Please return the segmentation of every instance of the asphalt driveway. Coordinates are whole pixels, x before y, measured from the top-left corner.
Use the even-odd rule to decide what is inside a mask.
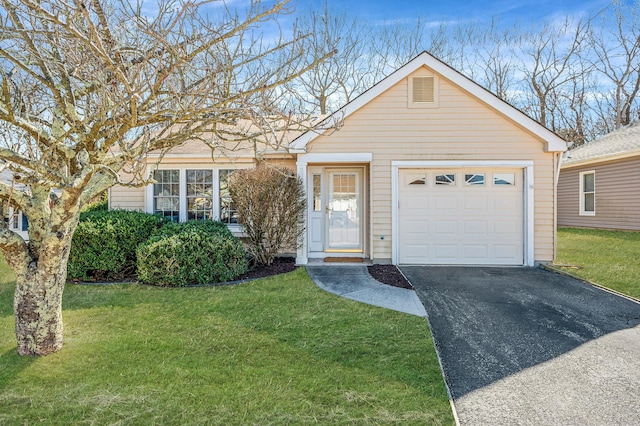
[[[640,408],[636,397],[640,394],[640,304],[571,278],[534,268],[454,267],[404,266],[400,268],[414,287],[426,310],[447,383],[462,425],[488,424],[585,425],[639,424]]]

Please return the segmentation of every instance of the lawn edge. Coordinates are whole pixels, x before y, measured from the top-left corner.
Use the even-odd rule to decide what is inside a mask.
[[[550,272],[555,273],[573,278],[595,287],[603,290],[615,295],[619,296],[636,303],[640,305],[640,299],[626,294],[597,283],[574,275],[569,272],[563,270],[553,266],[549,264],[540,264],[539,267]]]

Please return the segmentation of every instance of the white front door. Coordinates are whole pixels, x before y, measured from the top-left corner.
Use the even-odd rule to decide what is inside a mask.
[[[363,253],[364,216],[363,207],[363,170],[356,168],[309,168],[309,224],[308,235],[310,252],[325,253]]]
[[[362,252],[362,215],[361,200],[362,196],[361,181],[361,170],[331,170],[327,171],[328,181],[328,190],[326,212],[326,251],[335,252]]]

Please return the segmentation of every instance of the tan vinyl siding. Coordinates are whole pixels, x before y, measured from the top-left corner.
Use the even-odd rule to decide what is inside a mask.
[[[558,189],[558,225],[594,228],[629,230],[640,230],[640,156],[621,160],[604,162],[562,169],[559,180]],[[595,171],[595,216],[586,216],[580,215],[580,185],[579,178],[580,172]]]
[[[144,192],[144,188],[140,188],[117,185],[109,189],[109,208],[112,209],[133,210],[138,211],[144,211],[144,203],[145,199]],[[121,182],[128,182],[132,180],[132,175],[123,172],[119,172]]]
[[[110,209],[116,209],[131,210],[144,211],[144,188],[133,188],[116,185],[110,189],[109,196],[109,205]]]
[[[318,137],[308,148],[309,153],[373,152],[370,177],[372,189],[371,200],[371,236],[374,249],[373,258],[391,258],[391,161],[474,160],[534,160],[535,182],[535,261],[551,261],[554,257],[555,220],[554,215],[554,154],[544,152],[545,143],[446,80],[440,76],[438,80],[438,108],[424,109],[412,109],[407,107],[408,79],[402,81],[347,118],[342,128],[330,136]],[[431,75],[425,70],[414,73],[409,78],[416,75]]]

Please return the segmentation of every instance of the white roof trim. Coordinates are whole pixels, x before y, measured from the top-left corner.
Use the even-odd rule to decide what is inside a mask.
[[[358,110],[421,67],[425,66],[477,98],[484,103],[510,119],[519,125],[547,142],[547,151],[554,152],[563,152],[567,150],[566,142],[556,134],[529,117],[514,107],[510,105],[428,53],[424,52],[391,74],[342,108],[325,119],[323,123],[340,114],[343,120]],[[312,130],[304,133],[291,143],[291,148],[298,150],[304,150],[306,145],[323,134]]]

